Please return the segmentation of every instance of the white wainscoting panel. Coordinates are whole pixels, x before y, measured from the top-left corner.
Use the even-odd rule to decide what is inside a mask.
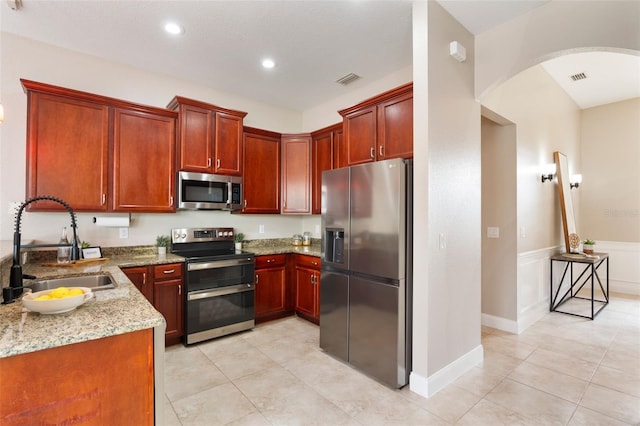
[[[635,295],[640,295],[640,243],[607,241],[597,241],[595,248],[596,252],[604,252],[609,254],[609,278],[610,292],[624,293]]]
[[[550,264],[550,256],[559,251],[561,247],[550,247],[521,253],[518,254],[517,276],[518,314],[517,324],[518,334],[522,332],[549,312],[549,294]]]

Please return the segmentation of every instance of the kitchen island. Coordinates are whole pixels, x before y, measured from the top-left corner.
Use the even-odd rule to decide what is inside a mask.
[[[95,298],[69,312],[55,315],[43,315],[27,311],[19,300],[11,304],[0,306],[0,394],[5,395],[0,411],[0,424],[32,424],[41,422],[59,424],[124,424],[134,420],[136,424],[161,424],[163,415],[164,375],[164,342],[165,320],[135,287],[118,267],[181,261],[179,257],[170,255],[161,258],[154,255],[138,256],[115,256],[109,260],[77,267],[45,267],[38,263],[24,265],[24,272],[41,278],[98,273],[111,275],[116,285],[114,289],[94,291]],[[0,258],[5,265],[10,255],[6,251],[7,244],[3,244]],[[2,273],[2,286],[8,285],[8,274]]]

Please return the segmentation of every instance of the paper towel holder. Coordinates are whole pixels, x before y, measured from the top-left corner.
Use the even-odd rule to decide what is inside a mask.
[[[100,217],[93,217],[92,222],[98,226],[113,227],[129,227],[132,220],[130,212],[127,216],[107,217],[108,216]]]

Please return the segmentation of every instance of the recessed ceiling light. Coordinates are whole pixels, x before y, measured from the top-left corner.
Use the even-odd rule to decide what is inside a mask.
[[[275,67],[275,62],[271,59],[267,58],[262,61],[262,66],[267,69],[270,69]]]
[[[184,29],[181,26],[174,22],[169,22],[165,24],[164,28],[167,33],[174,35],[179,35],[184,33]]]

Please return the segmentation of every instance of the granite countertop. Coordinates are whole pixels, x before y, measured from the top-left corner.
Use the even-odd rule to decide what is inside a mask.
[[[165,325],[164,319],[130,281],[119,267],[124,267],[183,262],[184,258],[170,254],[163,256],[148,254],[123,255],[111,256],[108,260],[71,267],[55,267],[43,266],[40,262],[29,263],[23,266],[23,272],[42,278],[103,273],[111,275],[117,285],[115,289],[94,291],[95,298],[67,313],[47,315],[26,311],[19,300],[11,304],[0,306],[0,358],[131,332]],[[3,286],[7,285],[8,278],[3,276]]]
[[[115,289],[94,291],[95,298],[67,313],[47,315],[26,311],[19,300],[14,303],[0,306],[0,358],[106,337],[159,326],[165,326],[165,320],[136,288],[120,268],[182,262],[186,261],[183,257],[171,254],[160,256],[151,253],[148,248],[140,250],[116,249],[105,255],[106,260],[70,267],[44,266],[45,261],[36,257],[23,266],[23,273],[35,275],[39,278],[56,277],[103,273],[111,275],[117,285]],[[248,241],[244,244],[243,251],[261,255],[295,253],[321,257],[321,247],[318,240],[312,240],[311,246],[292,246],[290,239]],[[0,241],[0,263],[9,261],[12,255],[10,242]],[[8,286],[8,274],[4,273],[1,278],[2,287]]]

